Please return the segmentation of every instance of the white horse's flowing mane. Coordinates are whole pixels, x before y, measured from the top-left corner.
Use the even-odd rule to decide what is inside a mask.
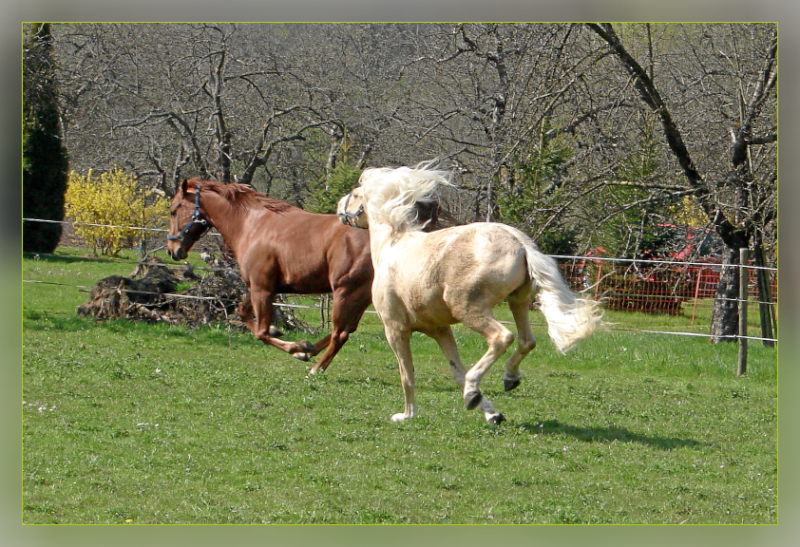
[[[358,182],[363,189],[367,209],[371,222],[375,221],[390,225],[393,232],[422,230],[425,224],[418,222],[415,206],[417,202],[433,199],[438,185],[451,185],[452,172],[448,171],[431,169],[429,164],[421,164],[415,167],[383,168],[372,168],[364,170]]]

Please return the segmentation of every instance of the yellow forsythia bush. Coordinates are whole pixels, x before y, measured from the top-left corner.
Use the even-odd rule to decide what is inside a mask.
[[[693,197],[687,195],[683,197],[680,203],[672,207],[672,212],[678,222],[691,226],[700,227],[708,224],[708,218],[698,201]]]
[[[115,255],[124,245],[144,236],[141,231],[121,228],[83,225],[92,224],[132,227],[155,227],[163,225],[167,218],[169,202],[165,198],[154,193],[143,191],[138,185],[134,176],[120,169],[115,168],[96,176],[91,169],[85,176],[72,171],[69,176],[65,208],[66,216],[75,222],[75,233],[93,247],[94,254]]]

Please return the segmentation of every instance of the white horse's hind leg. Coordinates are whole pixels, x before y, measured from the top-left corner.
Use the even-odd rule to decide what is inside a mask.
[[[484,315],[476,315],[464,318],[463,323],[470,328],[483,335],[487,341],[488,349],[478,362],[470,368],[465,376],[464,391],[464,399],[468,409],[476,408],[483,397],[478,387],[483,376],[497,359],[501,356],[514,341],[514,334],[488,313]]]
[[[519,372],[519,365],[522,360],[536,345],[536,340],[531,329],[528,317],[528,310],[531,292],[530,285],[510,295],[508,300],[510,309],[514,318],[518,335],[517,348],[505,363],[505,372],[503,378],[505,391],[510,391],[519,385],[521,376]]]
[[[392,422],[400,422],[412,418],[416,416],[415,392],[415,378],[413,362],[410,347],[410,332],[404,329],[402,329],[385,324],[385,331],[388,343],[394,352],[398,361],[400,375],[402,386],[404,391],[405,407],[403,413],[397,413],[391,416]]]
[[[459,353],[450,327],[446,326],[438,330],[427,333],[435,339],[443,353],[448,360],[453,377],[463,392],[466,370],[461,362]],[[495,410],[491,401],[486,397],[481,397],[479,404],[480,409],[483,411],[486,421],[493,424],[498,424],[505,420],[504,416]]]

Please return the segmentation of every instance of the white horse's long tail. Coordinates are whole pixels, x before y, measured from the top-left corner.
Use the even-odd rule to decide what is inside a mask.
[[[574,347],[577,342],[589,336],[601,323],[602,311],[598,302],[588,299],[577,298],[562,277],[554,260],[536,249],[532,242],[524,242],[529,273],[539,291],[539,303],[548,325],[548,334],[560,352],[565,353]]]

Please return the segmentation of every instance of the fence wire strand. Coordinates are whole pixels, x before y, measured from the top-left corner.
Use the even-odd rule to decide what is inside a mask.
[[[666,313],[675,314],[684,300],[695,300],[695,305],[698,298],[712,298],[721,301],[777,307],[777,301],[746,300],[716,296],[716,281],[723,268],[743,268],[753,273],[760,270],[770,273],[778,271],[776,267],[765,266],[648,259],[633,259],[593,256],[549,255],[554,259],[562,261],[559,265],[565,278],[576,291],[586,294],[592,293],[607,303],[623,297],[630,311],[642,311],[659,312],[653,308],[648,310],[648,305],[666,307]],[[608,330],[655,334],[689,336],[694,337],[744,339],[777,342],[777,338],[745,336],[739,335],[719,336],[692,332],[646,329],[614,328],[607,326]],[[167,233],[166,229],[53,220],[23,217],[22,221],[50,223],[72,226],[85,226]],[[34,258],[54,258],[81,261],[136,265],[140,264],[141,260],[80,256],[66,256],[47,253],[25,253]],[[219,298],[172,293],[158,293],[121,288],[125,292],[163,296],[179,299],[214,300]],[[24,283],[51,285],[73,288],[88,293],[93,287],[25,278]],[[636,274],[650,273],[661,275],[671,269],[683,268],[676,279],[636,278]],[[604,287],[604,283],[621,274],[627,283],[630,268],[635,268],[629,285]],[[276,307],[316,310],[321,310],[322,306],[309,306],[275,302]],[[637,292],[629,289],[636,284],[651,288],[658,286],[669,290],[658,292]],[[223,267],[189,265],[193,271],[208,272],[226,271]],[[686,277],[692,273],[692,267],[697,278],[690,281],[693,294],[688,294]],[[171,270],[186,268],[188,263],[178,264],[159,264]],[[610,262],[612,270],[602,275],[602,266]],[[776,295],[777,283],[774,279],[768,285]],[[748,285],[751,293],[757,290],[757,284],[750,281]],[[617,264],[629,264],[619,272]],[[600,268],[597,275],[590,270],[594,266]],[[596,279],[588,280],[588,274],[596,275]],[[677,287],[683,283],[683,292],[679,293]],[[666,268],[654,268],[650,271],[651,266],[666,266]],[[215,236],[220,236],[219,232],[208,232]],[[624,306],[610,309],[625,309]]]

